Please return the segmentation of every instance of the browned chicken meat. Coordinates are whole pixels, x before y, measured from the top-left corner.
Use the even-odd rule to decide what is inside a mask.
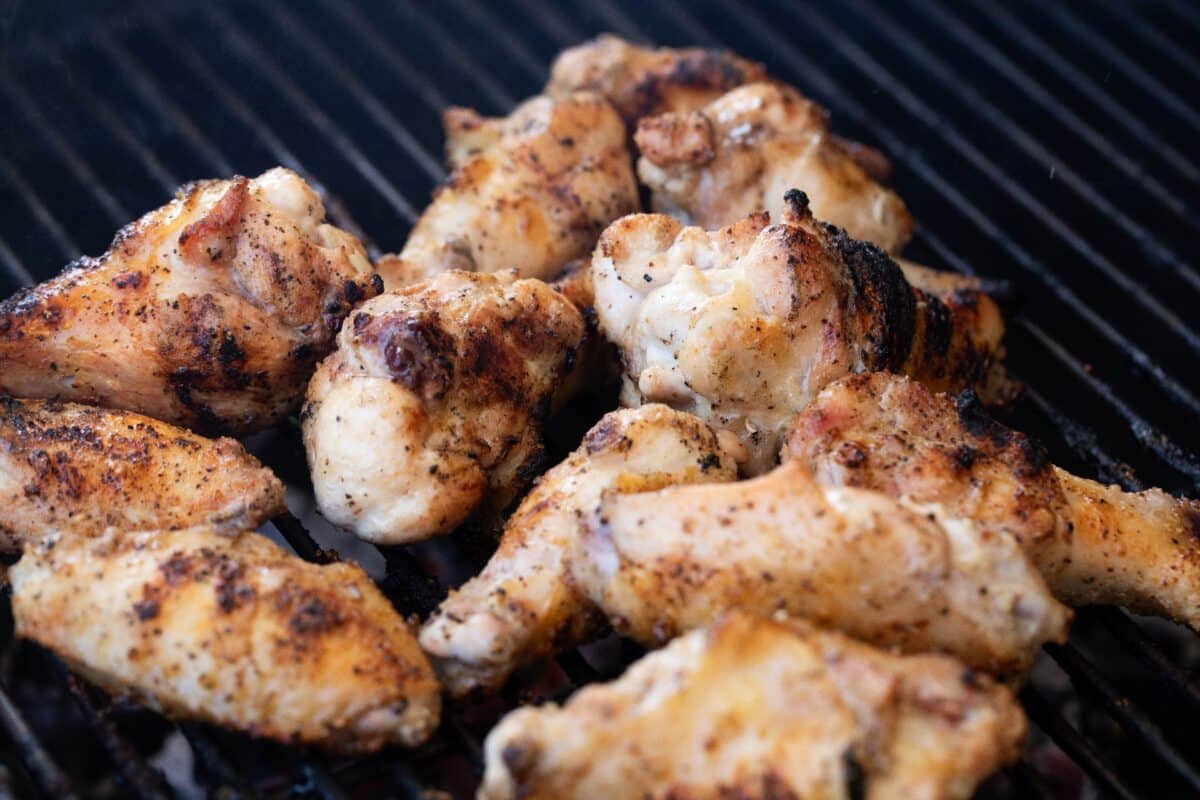
[[[772,225],[766,213],[755,214],[728,228],[707,232],[662,215],[631,215],[611,225],[602,236],[591,264],[600,329],[621,351],[624,370],[623,405],[660,402],[697,414],[711,424],[737,433],[750,453],[747,474],[759,474],[774,465],[787,424],[825,385],[850,373],[883,369],[901,370],[940,390],[990,385],[1002,355],[1003,320],[995,302],[977,290],[962,288],[951,305],[909,285],[899,267],[881,250],[811,218],[800,191],[788,191],[789,204],[780,223]]]
[[[735,460],[722,448],[718,435],[696,417],[655,404],[609,413],[589,431],[580,447],[563,462],[542,476],[507,524],[498,550],[482,573],[449,596],[423,628],[419,640],[451,694],[462,694],[475,688],[497,689],[515,668],[585,640],[603,628],[601,614],[570,585],[569,565],[585,515],[592,511],[604,490],[615,486],[648,488],[687,483],[726,481],[736,478]]]
[[[792,88],[776,83],[760,82],[736,88],[698,111],[669,113],[640,120],[635,137],[641,155],[637,175],[652,191],[654,210],[683,215],[689,222],[711,229],[726,226],[762,209],[779,219],[785,210],[784,193],[795,186],[807,193],[815,216],[847,231],[851,237],[871,242],[889,252],[898,252],[912,235],[913,221],[900,198],[877,181],[828,130],[827,112]]]
[[[938,507],[906,504],[867,490],[818,485],[803,466],[790,462],[763,476],[739,483],[673,487],[647,492],[609,491],[585,526],[580,555],[572,560],[572,577],[578,589],[605,612],[617,632],[656,647],[687,630],[703,626],[725,610],[741,609],[766,615],[780,609],[882,646],[896,646],[908,652],[942,651],[994,673],[1019,674],[1028,667],[1041,643],[1064,640],[1071,613],[1052,598],[1041,577],[1010,538],[992,536],[970,521],[951,518]]]
[[[320,566],[300,560],[252,531],[230,536],[206,526],[173,532],[113,533],[91,539],[60,538],[31,547],[10,573],[16,633],[50,648],[86,677],[115,692],[129,692],[168,715],[204,720],[284,742],[315,745],[349,753],[372,751],[388,744],[417,745],[436,728],[440,714],[440,686],[408,626],[360,567],[343,564]]]
[[[168,530],[205,524],[230,532],[251,528],[286,510],[283,484],[233,439],[209,440],[179,428],[137,414],[55,401],[24,401],[0,397],[0,550],[19,551],[23,545],[50,534],[97,536],[109,527],[139,530]]]
[[[917,383],[890,374],[858,375],[829,386],[797,420],[789,434],[784,457],[807,464],[822,482],[842,486],[866,487],[919,502],[941,504],[950,513],[975,520],[984,531],[1020,542],[1058,597],[1072,605],[1099,603],[1124,605],[1137,612],[1163,615],[1200,631],[1200,503],[1174,498],[1159,490],[1130,493],[1075,476],[1052,465],[1037,444],[987,417],[969,394],[955,398],[931,393]]]
[[[272,426],[297,407],[317,361],[331,349],[336,331],[354,304],[379,290],[362,244],[350,234],[325,223],[321,198],[293,172],[277,167],[252,180],[240,177],[187,184],[170,203],[122,229],[104,256],[79,260],[56,278],[0,303],[0,391],[21,397],[53,397],[130,410],[206,432],[246,433]]]
[[[788,798],[792,800],[966,800],[987,775],[1018,757],[1027,726],[1012,692],[945,656],[896,656],[798,621],[733,615],[703,630],[696,630],[634,664],[615,682],[583,688],[563,707],[523,708],[508,714],[488,737],[481,800],[522,800],[684,798],[699,800]]]
[[[540,280],[517,279],[514,272],[487,274],[453,271],[400,291],[387,293],[364,304],[340,332],[337,351],[322,363],[311,383],[301,421],[318,507],[327,518],[369,540],[386,544],[410,541],[451,531],[485,502],[497,509],[507,506],[533,477],[542,455],[541,429],[554,391],[569,370],[586,326],[575,305]]]
[[[453,171],[413,229],[400,255],[382,257],[376,265],[389,291],[412,284],[448,270],[487,272],[515,269],[523,276],[548,280],[558,275],[569,261],[587,255],[606,224],[638,209],[638,194],[622,121],[602,97],[588,92],[555,98],[537,97],[522,104],[504,119],[486,119],[467,109],[449,109],[445,116],[448,160]]]

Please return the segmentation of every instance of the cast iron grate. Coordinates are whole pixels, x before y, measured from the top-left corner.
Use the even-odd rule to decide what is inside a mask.
[[[285,165],[320,183],[335,224],[373,236],[372,249],[396,250],[442,174],[439,113],[450,102],[498,115],[540,87],[555,51],[604,30],[642,41],[726,46],[759,60],[831,109],[837,131],[881,147],[895,162],[894,182],[922,224],[910,255],[935,265],[1013,281],[1025,298],[1009,334],[1009,362],[1030,387],[1010,422],[1042,438],[1060,464],[1132,488],[1153,485],[1193,496],[1200,485],[1200,403],[1194,378],[1200,365],[1200,270],[1186,245],[1200,228],[1197,156],[1200,11],[1181,0],[1059,5],[914,0],[901,6],[874,0],[821,4],[598,0],[573,8],[542,0],[369,3],[99,3],[84,10],[58,0],[34,7],[16,4],[0,18],[0,293],[49,276],[66,260],[103,250],[114,229],[162,201],[184,180]],[[516,701],[565,696],[573,686],[615,675],[637,650],[614,640],[519,674],[499,699],[453,707],[434,741],[415,751],[347,761],[275,746],[195,724],[173,726],[149,712],[128,709],[69,675],[49,653],[12,641],[8,607],[3,608],[0,657],[0,795],[171,797],[200,791],[219,797],[469,796],[480,769],[480,741],[495,718]],[[1116,797],[1194,796],[1200,792],[1200,752],[1187,725],[1200,706],[1200,687],[1191,676],[1200,652],[1195,636],[1109,608],[1081,612],[1069,646],[1049,648],[1021,697],[1038,731],[1023,762],[984,787],[984,797],[1055,797],[1093,791]],[[405,614],[423,614],[489,555],[487,538],[469,531],[441,543],[380,551],[353,545],[314,516],[297,431],[292,426],[254,438],[252,448],[289,483],[293,515],[274,521],[274,533],[311,561],[334,558],[333,545],[374,565],[384,589]],[[603,404],[602,398],[566,411],[555,432],[559,451],[567,451]]]

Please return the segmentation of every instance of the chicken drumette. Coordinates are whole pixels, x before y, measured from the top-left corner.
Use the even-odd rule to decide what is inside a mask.
[[[852,376],[827,387],[796,420],[788,436],[783,458],[803,463],[827,484],[869,488],[924,503],[938,503],[953,515],[970,518],[990,534],[1019,542],[1060,599],[1072,605],[1099,603],[1124,605],[1137,612],[1162,615],[1200,629],[1200,503],[1174,498],[1159,490],[1131,493],[1080,478],[1052,465],[1039,447],[1024,436],[990,419],[969,393],[956,398],[937,394],[903,377],[886,374]]]
[[[114,692],[129,692],[169,715],[209,721],[289,743],[312,744],[349,753],[373,751],[387,744],[418,745],[436,728],[440,714],[440,686],[408,626],[360,567],[343,564],[320,566],[300,560],[254,532],[228,535],[207,526],[176,531],[111,532],[95,538],[51,537],[27,548],[26,555],[10,571],[16,632],[57,652],[77,671]]]
[[[726,481],[736,478],[734,459],[722,448],[718,435],[696,417],[655,404],[611,412],[589,431],[580,447],[563,462],[542,476],[507,524],[498,550],[482,573],[448,597],[424,627],[419,638],[450,692],[458,695],[477,688],[494,689],[504,682],[514,668],[585,640],[603,628],[601,614],[570,584],[569,567],[585,516],[593,510],[604,490],[615,486],[648,488],[687,483]]]
[[[610,226],[601,237],[592,264],[597,316],[603,333],[620,348],[624,370],[623,405],[660,402],[698,414],[712,425],[736,432],[749,449],[748,474],[759,474],[773,465],[789,421],[827,384],[850,373],[882,369],[901,370],[941,390],[977,385],[990,390],[998,372],[1004,324],[996,304],[982,292],[963,287],[952,304],[912,287],[885,253],[811,217],[802,192],[790,190],[783,220],[771,226],[767,213],[755,214],[728,228],[707,232],[662,215],[631,215]]]
[[[325,222],[321,198],[293,172],[277,167],[252,180],[241,177],[187,184],[172,202],[124,228],[103,257],[81,259],[56,278],[0,303],[0,391],[21,397],[55,397],[134,411],[207,432],[245,433],[269,427],[297,407],[317,361],[330,350],[339,324],[357,302],[380,291],[360,241]]]
[[[336,352],[321,364],[310,386],[301,422],[318,505],[324,516],[367,539],[384,543],[406,542],[450,531],[488,500],[490,508],[504,509],[533,477],[542,453],[541,430],[553,393],[568,371],[585,331],[584,319],[573,303],[539,280],[517,280],[515,273],[486,274],[453,271],[398,292],[389,292],[364,304],[343,327]]]
[[[908,652],[943,651],[992,673],[1019,674],[1028,667],[1042,642],[1064,640],[1071,612],[1053,599],[1040,576],[1011,538],[991,536],[970,521],[952,518],[937,507],[905,504],[873,491],[818,485],[803,466],[790,462],[763,476],[738,483],[673,487],[650,492],[609,490],[585,526],[579,556],[572,560],[572,578],[578,590],[604,611],[616,631],[655,647],[734,608],[766,615],[780,609],[879,645],[899,647]]]
[[[0,549],[19,551],[23,545],[51,533],[88,537],[98,535],[109,527],[140,530],[156,529],[169,530],[207,523],[232,532],[254,527],[285,510],[283,484],[233,439],[209,440],[182,429],[137,414],[55,401],[24,401],[0,397]]]
[[[989,773],[1017,758],[1026,729],[1025,719],[1011,692],[947,657],[892,655],[801,622],[733,615],[704,630],[694,631],[636,663],[616,682],[583,688],[563,707],[522,708],[511,713],[488,735],[481,800],[688,798],[692,800],[759,798],[899,800],[966,800]]]
[[[376,265],[390,291],[452,269],[487,273],[516,268],[522,276],[549,280],[558,275],[569,262],[588,253],[606,224],[638,209],[637,189],[621,119],[600,95],[579,92],[555,98],[539,97],[526,101],[504,119],[486,119],[465,108],[446,111],[447,157],[453,172],[414,227],[400,255],[382,257]]]
[[[913,222],[900,198],[878,182],[851,155],[847,148],[829,133],[826,111],[786,85],[762,82],[739,87],[697,111],[665,114],[640,120],[635,137],[641,154],[637,175],[651,190],[655,210],[683,214],[690,222],[711,229],[726,226],[762,209],[779,219],[785,210],[784,193],[795,186],[807,193],[815,216],[847,231],[854,238],[869,241],[889,252],[898,252],[911,237]]]

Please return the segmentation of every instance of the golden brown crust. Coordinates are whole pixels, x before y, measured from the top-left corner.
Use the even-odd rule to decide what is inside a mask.
[[[0,547],[13,550],[50,533],[95,537],[110,526],[128,529],[174,529],[206,523],[232,530],[251,528],[286,510],[282,483],[232,439],[211,440],[138,414],[53,401],[24,401],[0,397]]]
[[[944,506],[949,513],[974,519],[995,535],[1011,537],[1025,548],[1059,598],[1074,605],[1102,602],[1126,605],[1139,612],[1161,614],[1200,628],[1200,540],[1195,533],[1200,505],[1153,490],[1134,494],[1079,478],[1053,466],[1042,449],[1029,438],[988,418],[973,395],[948,396],[930,393],[924,386],[896,375],[855,375],[828,386],[796,420],[788,435],[783,458],[802,461],[827,483],[867,488]]]
[[[494,274],[449,272],[427,282],[376,298],[360,307],[342,331],[337,352],[323,363],[311,383],[302,422],[319,507],[326,516],[368,538],[392,543],[446,533],[487,501],[490,509],[504,509],[531,480],[541,457],[541,427],[549,412],[551,396],[569,370],[585,333],[584,320],[574,305],[540,280],[517,280],[513,273]]]
[[[206,181],[186,185],[172,202],[120,230],[105,256],[77,261],[60,276],[0,303],[0,391],[23,397],[54,397],[132,410],[206,432],[245,433],[271,426],[296,407],[316,363],[330,348],[341,321],[355,304],[379,291],[360,242],[345,232],[324,224],[320,198],[293,173],[277,168],[253,180]]]
[[[48,542],[31,549],[11,571],[16,632],[61,654],[72,666],[113,691],[128,691],[172,716],[204,720],[284,742],[315,745],[348,753],[370,752],[388,744],[419,745],[436,727],[440,711],[440,689],[409,628],[360,567],[343,564],[320,566],[304,562],[252,531],[231,536],[203,527],[174,532],[112,533],[94,539]]]
[[[491,732],[485,745],[487,766],[479,797],[483,800],[606,798],[613,800],[699,800],[857,797],[869,800],[965,800],[988,774],[1017,758],[1027,725],[1012,693],[946,657],[892,655],[797,621],[756,619],[737,613],[683,637],[634,664],[615,682],[583,688],[562,708],[551,706],[513,711]]]

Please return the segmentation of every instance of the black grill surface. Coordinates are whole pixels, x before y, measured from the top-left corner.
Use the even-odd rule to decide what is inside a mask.
[[[605,0],[559,6],[546,0],[344,3],[337,0],[137,4],[0,1],[0,296],[53,274],[72,258],[103,252],[116,228],[165,201],[182,181],[289,165],[322,187],[334,222],[363,235],[377,251],[396,250],[442,176],[440,110],[453,103],[500,115],[542,85],[555,52],[604,30],[651,43],[725,46],[760,61],[832,110],[835,131],[881,148],[894,161],[893,183],[921,224],[908,254],[917,261],[1014,282],[1021,298],[1008,335],[1008,364],[1029,387],[1006,421],[1043,439],[1057,463],[1133,489],[1153,485],[1192,496],[1200,485],[1200,270],[1193,253],[1200,182],[1200,7],[1183,0],[1054,4],[965,0],[857,0],[820,4]],[[482,736],[512,703],[564,698],[573,685],[618,674],[637,649],[614,639],[519,674],[499,698],[454,706],[435,740],[417,751],[350,761],[279,747],[198,725],[174,725],[72,678],[48,652],[13,641],[7,602],[0,614],[0,796],[408,797],[469,796],[477,780]],[[984,797],[1192,797],[1200,795],[1200,748],[1191,729],[1200,701],[1192,673],[1200,657],[1197,637],[1169,625],[1098,607],[1081,612],[1068,647],[1048,647],[1022,697],[1035,727],[1025,758],[981,790]],[[295,424],[254,438],[250,446],[289,483],[294,517],[277,520],[270,530],[308,559],[329,558],[331,546],[363,561],[404,613],[427,613],[447,589],[483,564],[491,544],[471,530],[442,542],[380,552],[331,529],[314,514]],[[611,396],[568,409],[554,425],[555,448],[565,453]]]

